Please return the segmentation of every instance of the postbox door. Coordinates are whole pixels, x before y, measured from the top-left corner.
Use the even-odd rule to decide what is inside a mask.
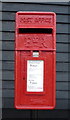
[[[17,59],[18,63],[20,67],[19,70],[20,74],[20,78],[18,73],[17,77],[18,79],[17,83],[18,87],[17,86],[18,90],[18,94],[20,94],[18,98],[18,103],[25,108],[25,107],[29,107],[28,106],[33,109],[34,108],[43,108],[48,106],[49,109],[51,106],[51,109],[54,105],[55,95],[55,90],[54,92],[55,87],[54,84],[54,80],[55,74],[54,76],[55,70],[55,61],[54,63],[55,57],[55,53],[53,52],[45,52],[47,51],[43,52],[45,51],[40,52],[40,54],[39,59],[37,57],[37,60],[42,60],[44,61],[44,71],[43,71],[44,73],[43,84],[44,82],[43,86],[44,88],[43,89],[44,91],[43,92],[35,91],[37,92],[33,91],[35,92],[32,91],[28,92],[27,89],[27,64],[26,66],[27,60],[33,60],[32,55],[33,54],[29,51],[22,51],[21,53],[20,51],[19,59]],[[42,55],[43,57],[43,58],[41,57]],[[20,86],[20,91],[19,89]],[[46,59],[43,59],[44,58]]]

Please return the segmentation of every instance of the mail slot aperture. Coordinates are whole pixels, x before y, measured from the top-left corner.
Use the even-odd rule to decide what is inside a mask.
[[[52,28],[19,28],[19,30],[18,30],[20,34],[31,33],[29,34],[36,33],[40,33],[45,34],[43,33],[52,34]]]

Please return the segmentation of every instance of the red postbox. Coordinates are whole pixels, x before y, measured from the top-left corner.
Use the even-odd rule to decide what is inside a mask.
[[[53,109],[55,106],[55,98],[56,88],[55,90],[56,83],[55,78],[56,80],[56,17],[55,13],[51,12],[17,12],[16,15],[16,27],[15,32],[16,30],[15,49],[15,107],[18,109]]]

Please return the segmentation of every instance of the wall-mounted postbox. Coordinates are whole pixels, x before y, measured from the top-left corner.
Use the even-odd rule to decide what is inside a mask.
[[[55,13],[51,12],[17,12],[16,15],[16,30],[15,51],[15,107],[18,109],[53,109],[55,106],[55,89],[56,67],[56,17]]]

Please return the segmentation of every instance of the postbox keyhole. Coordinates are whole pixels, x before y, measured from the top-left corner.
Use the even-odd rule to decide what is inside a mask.
[[[33,51],[32,54],[33,57],[39,57],[39,51],[37,50],[38,51]]]

